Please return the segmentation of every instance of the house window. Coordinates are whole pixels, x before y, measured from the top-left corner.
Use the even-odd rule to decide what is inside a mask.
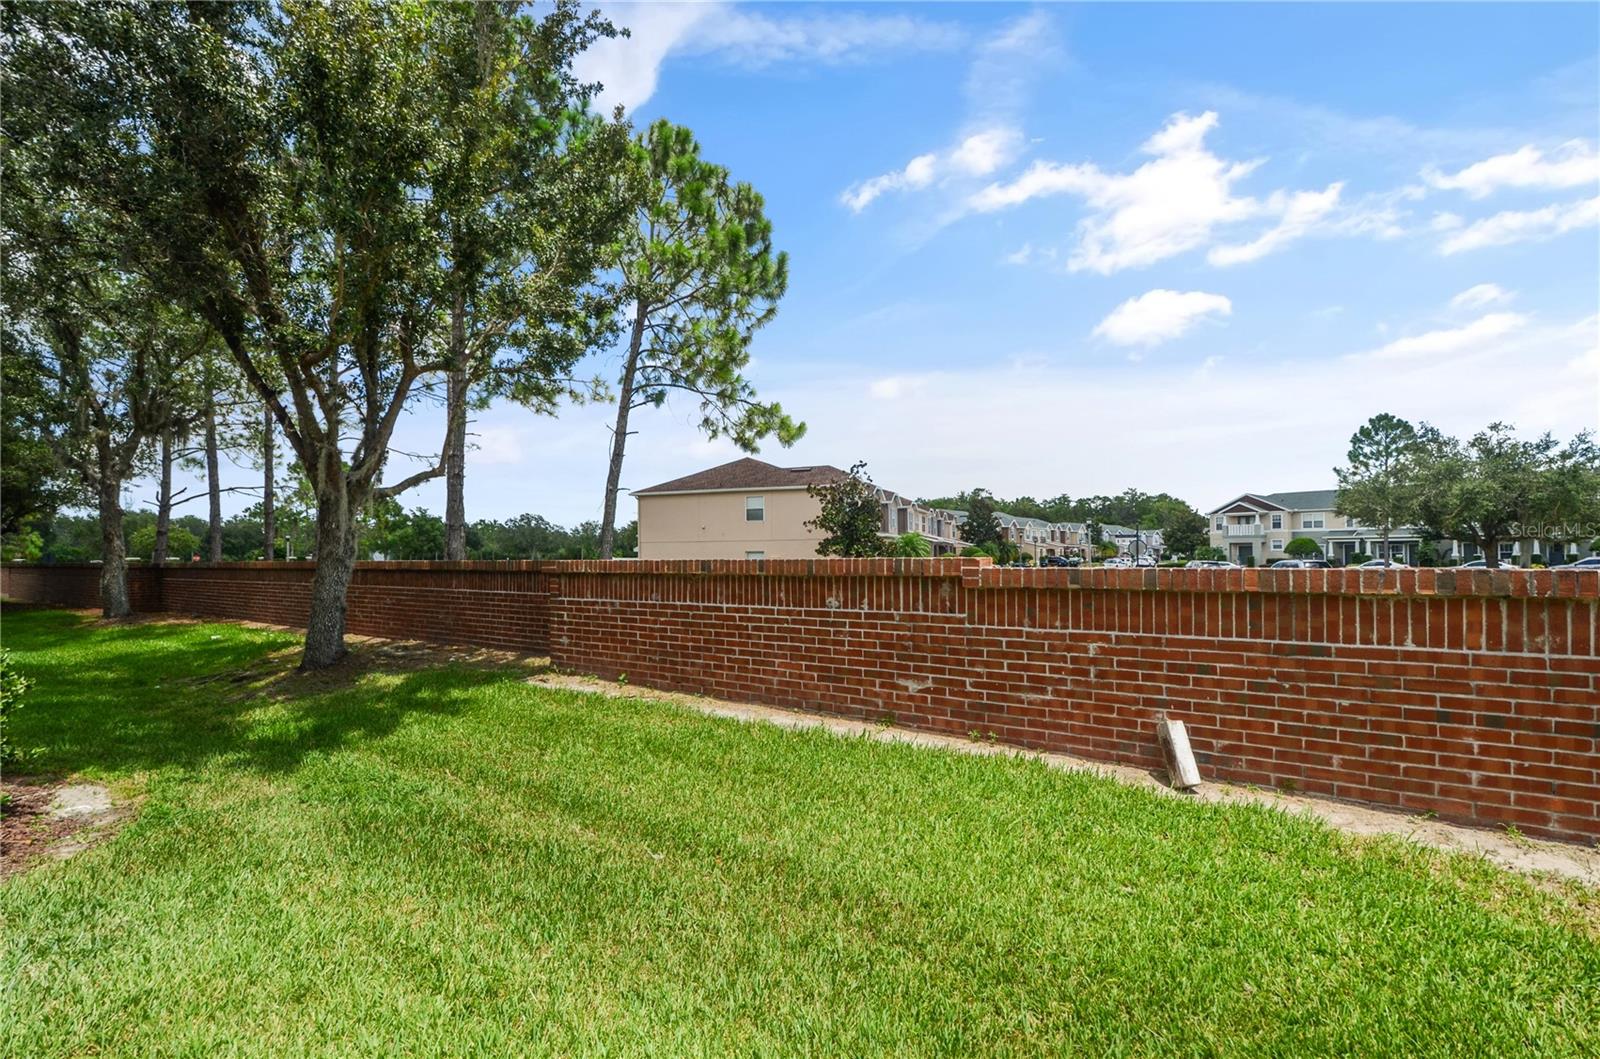
[[[1283,528],[1283,516],[1280,514],[1273,514],[1271,517],[1271,528],[1276,530]]]
[[[1214,529],[1221,530],[1225,528],[1225,516],[1217,516],[1214,521]]]
[[[747,551],[743,554],[746,560],[765,560],[765,555],[764,551]]]
[[[1309,529],[1323,529],[1325,524],[1323,515],[1312,517],[1302,517],[1302,528]]]
[[[764,522],[764,496],[746,496],[745,501],[745,521],[750,522]]]
[[[1276,538],[1271,540],[1270,545],[1272,551],[1284,551],[1284,540],[1280,538]]]

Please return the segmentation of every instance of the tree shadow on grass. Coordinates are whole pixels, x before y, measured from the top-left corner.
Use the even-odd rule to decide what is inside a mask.
[[[362,642],[341,665],[313,673],[299,673],[300,641],[296,634],[225,626],[179,623],[106,624],[81,614],[59,611],[15,615],[7,608],[6,643],[35,684],[11,723],[14,743],[34,753],[18,772],[61,775],[81,772],[109,776],[167,770],[197,771],[218,760],[250,771],[278,773],[294,770],[309,756],[386,738],[413,716],[457,714],[470,703],[476,690],[500,682],[525,680],[535,667],[483,661],[448,662],[448,652],[425,646]]]

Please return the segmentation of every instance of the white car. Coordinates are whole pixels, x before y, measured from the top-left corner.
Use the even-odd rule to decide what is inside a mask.
[[[1205,560],[1195,559],[1185,563],[1185,569],[1243,569],[1239,564],[1225,560]]]
[[[1370,561],[1360,564],[1360,569],[1383,569],[1387,568],[1398,569],[1406,569],[1411,568],[1406,564],[1401,562],[1389,560],[1374,559]]]
[[[1566,570],[1591,570],[1600,571],[1600,555],[1591,555],[1569,563],[1561,564],[1551,568]]]

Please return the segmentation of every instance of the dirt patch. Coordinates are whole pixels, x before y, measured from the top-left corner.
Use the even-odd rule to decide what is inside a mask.
[[[116,803],[107,788],[98,784],[34,777],[10,777],[0,780],[0,794],[5,798],[0,808],[0,876],[8,876],[25,870],[43,859],[63,859],[107,839],[130,814],[130,806]]]

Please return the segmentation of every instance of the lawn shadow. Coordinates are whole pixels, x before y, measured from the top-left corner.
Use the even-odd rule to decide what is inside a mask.
[[[127,774],[176,769],[196,772],[219,758],[252,771],[281,773],[297,767],[309,756],[387,737],[414,715],[459,713],[475,688],[502,681],[523,681],[547,662],[494,653],[399,642],[356,640],[347,659],[325,670],[301,673],[299,634],[184,622],[109,623],[66,610],[15,613],[7,606],[7,643],[35,684],[11,724],[16,744],[31,752],[26,771],[48,774]]]

